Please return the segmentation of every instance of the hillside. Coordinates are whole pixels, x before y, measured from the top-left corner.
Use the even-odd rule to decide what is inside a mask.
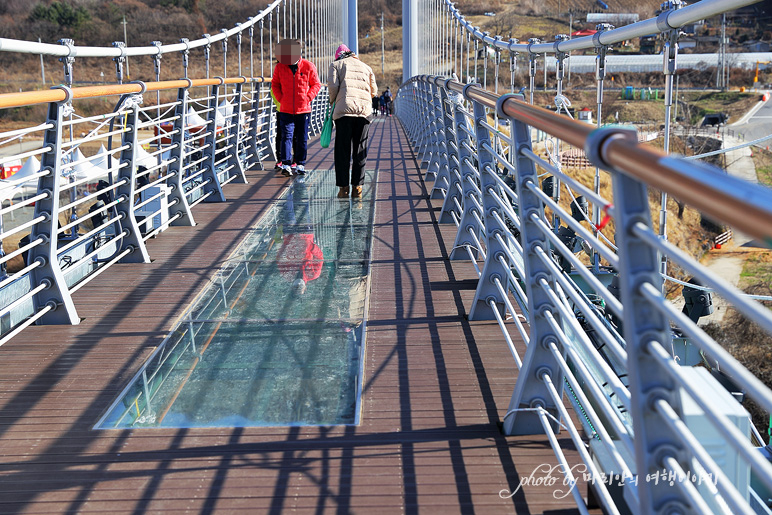
[[[124,39],[124,29],[129,46],[147,46],[157,39],[167,43],[177,42],[181,37],[195,38],[205,33],[217,34],[223,27],[230,27],[253,16],[268,4],[267,0],[64,0],[1,0],[0,5],[0,37],[54,43],[63,38],[73,38],[78,45],[105,46]],[[474,24],[492,33],[524,40],[534,36],[550,40],[556,34],[592,27],[583,21],[586,13],[600,11],[597,0],[490,0],[486,2],[475,0],[457,0],[456,7]],[[360,53],[376,72],[379,84],[395,87],[401,82],[402,45],[401,14],[402,0],[359,0]],[[21,56],[0,52],[0,64],[3,70],[1,91],[19,90],[18,83],[29,83],[31,90],[41,77],[39,59],[34,56]],[[114,80],[114,67],[109,60],[78,59],[75,69],[75,82],[108,82]],[[633,12],[645,17],[652,16],[660,5],[660,0],[606,0],[610,12]],[[749,27],[738,27],[728,34],[734,38],[772,38],[768,17],[758,17]],[[130,64],[131,79],[153,80],[153,66],[151,58],[134,58]],[[62,65],[55,59],[44,59],[48,84],[62,82]],[[169,55],[162,65],[165,77],[180,75],[178,60]],[[200,76],[204,73],[200,57],[195,50],[191,56],[191,76]],[[221,74],[220,48],[213,50],[213,74]],[[381,55],[380,13],[384,16],[385,53]],[[236,52],[230,51],[228,71],[237,70]],[[772,14],[772,0],[766,0],[758,5]],[[484,16],[484,12],[492,12],[497,16]]]

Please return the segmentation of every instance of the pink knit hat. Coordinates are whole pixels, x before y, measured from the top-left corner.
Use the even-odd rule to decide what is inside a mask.
[[[339,59],[342,54],[346,52],[350,52],[351,51],[345,44],[341,44],[337,49],[335,55],[335,60]]]

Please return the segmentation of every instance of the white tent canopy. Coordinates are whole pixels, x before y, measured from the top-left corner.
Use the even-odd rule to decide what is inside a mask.
[[[207,121],[198,114],[192,106],[190,106],[187,113],[186,120],[186,127],[202,127],[206,125]]]
[[[31,156],[24,164],[21,169],[9,178],[9,180],[17,181],[19,179],[27,178],[39,172],[41,167],[40,162],[35,156]]]
[[[23,192],[23,185],[13,185],[9,184],[4,180],[0,180],[0,201],[8,200],[14,198],[18,194]]]
[[[225,125],[227,121],[233,113],[233,106],[229,101],[223,100],[219,105],[215,117],[217,126],[221,127]]]
[[[137,146],[136,155],[135,157],[137,166],[143,166],[148,169],[152,168],[158,165],[158,157],[152,155],[141,146]]]
[[[222,116],[227,118],[233,114],[234,107],[232,103],[228,101],[224,100],[218,105],[218,110],[222,115]]]
[[[3,200],[11,199],[18,194],[25,196],[36,192],[37,188],[37,179],[32,179],[22,183],[17,182],[21,179],[29,178],[40,171],[40,162],[35,156],[31,156],[25,163],[19,171],[12,175],[9,179],[0,181],[0,199]]]
[[[95,155],[100,157],[95,157],[91,161],[92,164],[105,170],[109,170],[108,164],[108,160],[107,151],[104,145],[101,145],[99,151]],[[118,160],[115,155],[113,157],[112,164],[114,168],[118,164]]]
[[[158,158],[152,155],[141,146],[138,146],[135,160],[136,166],[142,166],[149,168],[156,166],[158,163]],[[101,157],[93,158],[92,164],[105,170],[109,170],[106,149],[103,144],[96,155]],[[115,168],[119,162],[118,156],[113,156],[112,166]]]
[[[107,169],[97,165],[92,161],[83,161],[86,159],[80,149],[76,149],[72,156],[72,162],[78,163],[72,169],[72,175],[75,180],[80,180],[87,179],[96,181],[98,179],[106,176],[108,172]]]

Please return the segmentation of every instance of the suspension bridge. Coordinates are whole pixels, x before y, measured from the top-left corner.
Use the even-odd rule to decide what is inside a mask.
[[[47,113],[32,126],[0,133],[0,164],[23,163],[3,184],[0,298],[0,512],[56,512],[286,511],[387,512],[771,513],[772,454],[739,398],[772,413],[772,393],[699,325],[718,297],[766,334],[772,333],[768,299],[745,295],[668,240],[668,209],[652,214],[652,189],[664,207],[671,196],[710,219],[767,247],[772,243],[772,191],[711,166],[668,153],[680,26],[754,3],[749,0],[666,1],[657,17],[618,28],[602,25],[594,36],[521,42],[479,31],[449,0],[403,1],[404,82],[395,96],[395,117],[376,116],[372,122],[363,198],[336,199],[332,148],[321,148],[318,139],[329,100],[324,87],[311,112],[308,175],[287,178],[275,172],[276,113],[269,92],[276,42],[286,37],[300,38],[322,81],[339,43],[358,49],[354,0],[276,0],[250,19],[216,35],[139,47],[90,47],[0,39],[0,51],[57,56],[63,63],[64,83],[48,90],[0,94],[0,110],[46,105]],[[601,125],[609,44],[657,32],[664,39],[664,151],[648,146],[633,128]],[[571,51],[596,52],[597,125],[570,118],[562,81]],[[532,105],[538,59],[548,53],[554,64],[557,113]],[[79,58],[113,59],[117,82],[93,87],[72,84]],[[153,58],[155,82],[124,82],[126,58]],[[578,149],[596,173],[588,180],[579,177],[557,157],[568,148]],[[684,283],[683,308],[662,294],[666,280]],[[205,77],[189,77],[189,61],[203,52]],[[299,267],[309,276],[299,291],[287,277]],[[314,260],[290,253],[299,240],[309,244]],[[97,115],[85,110],[95,98],[112,107]],[[527,68],[528,84],[515,84],[518,60]],[[238,52],[238,69],[228,68],[228,52]],[[182,74],[167,65],[173,57],[182,63]],[[691,280],[674,278],[676,266]]]

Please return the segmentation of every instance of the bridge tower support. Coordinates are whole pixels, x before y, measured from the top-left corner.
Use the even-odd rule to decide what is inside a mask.
[[[403,26],[403,82],[419,74],[418,49],[419,38],[418,27],[418,3],[414,0],[402,0]]]
[[[357,0],[341,0],[342,4],[343,21],[343,36],[344,42],[353,52],[358,54],[358,13]]]

